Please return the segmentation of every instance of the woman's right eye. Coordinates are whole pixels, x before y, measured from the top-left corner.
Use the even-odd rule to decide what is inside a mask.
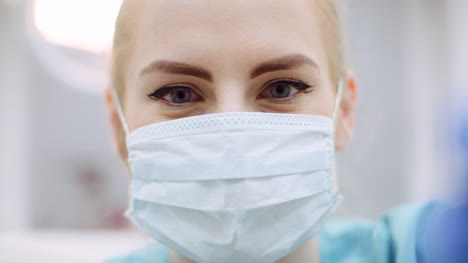
[[[148,95],[151,99],[158,100],[162,99],[172,105],[180,105],[203,100],[203,98],[191,88],[183,86],[170,86],[166,87],[163,87]]]

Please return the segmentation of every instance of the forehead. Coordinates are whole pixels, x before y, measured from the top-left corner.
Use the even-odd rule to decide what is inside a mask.
[[[154,57],[201,61],[205,64],[214,63],[217,59],[222,58],[233,60],[251,60],[253,55],[265,57],[272,53],[279,55],[290,53],[302,53],[315,58],[319,63],[325,59],[323,55],[323,42],[321,37],[317,7],[314,0],[194,0],[129,0],[137,6],[135,34],[136,41],[135,56],[145,59]]]

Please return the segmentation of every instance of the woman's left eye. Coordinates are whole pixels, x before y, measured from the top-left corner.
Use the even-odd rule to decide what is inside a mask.
[[[304,91],[312,87],[300,81],[290,80],[282,80],[270,84],[264,89],[262,91],[257,97],[259,99],[269,98],[278,99],[286,99],[292,97],[301,91]]]

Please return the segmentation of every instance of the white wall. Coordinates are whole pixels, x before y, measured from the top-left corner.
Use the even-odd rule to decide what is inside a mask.
[[[405,54],[407,46],[406,39],[407,19],[405,10],[408,1],[386,1],[364,0],[362,1],[345,1],[346,5],[344,10],[348,35],[347,44],[350,63],[357,77],[359,87],[358,98],[357,120],[354,140],[351,146],[343,152],[339,159],[341,166],[339,177],[345,198],[343,215],[378,217],[389,208],[408,201],[408,193],[405,185],[409,177],[409,164],[411,139],[408,134],[410,103],[409,95],[410,87],[406,84]]]
[[[443,169],[445,156],[436,145],[449,127],[443,127],[443,115],[447,114],[444,107],[447,103],[451,91],[450,82],[449,51],[450,45],[447,6],[448,2],[435,0],[421,1],[409,1],[407,13],[410,20],[410,26],[407,33],[408,47],[406,55],[408,62],[405,66],[407,71],[408,87],[411,87],[408,94],[412,104],[410,113],[411,122],[409,126],[413,142],[410,149],[411,153],[410,164],[411,181],[408,185],[412,200],[422,200],[435,197],[444,198],[444,194],[447,189],[447,171]]]
[[[82,91],[63,82],[44,68],[31,48],[31,40],[26,37],[25,8],[21,4],[6,4],[0,1],[0,58],[1,111],[0,142],[2,146],[0,165],[0,210],[2,214],[0,218],[0,229],[22,229],[32,227],[44,227],[57,228],[122,227],[123,221],[122,211],[126,208],[128,179],[118,158],[114,155],[108,130],[103,97],[100,92],[91,93]],[[103,88],[95,86],[96,91]],[[88,76],[78,76],[84,79]]]
[[[30,124],[31,112],[29,90],[27,83],[28,70],[26,60],[28,54],[24,52],[26,49],[22,34],[22,6],[11,3],[7,4],[0,1],[0,129],[0,229],[22,229],[30,226],[29,184],[28,177],[30,170],[30,143],[32,130]]]
[[[453,117],[454,121],[460,123],[462,118],[467,122],[468,114],[468,29],[468,1],[462,0],[449,0],[447,11],[448,16],[449,48],[448,60],[449,60],[450,83],[453,93],[451,100],[453,105],[450,109],[454,112]],[[463,198],[466,202],[468,195],[468,164],[466,152],[462,154],[458,143],[457,148],[449,156],[450,159],[446,162],[448,170],[455,175],[450,178],[452,188],[450,197],[455,199]],[[452,133],[454,141],[459,140],[459,134]]]

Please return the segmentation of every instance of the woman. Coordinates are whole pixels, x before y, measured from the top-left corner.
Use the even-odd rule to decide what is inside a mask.
[[[421,215],[433,206],[406,206],[390,212],[382,221],[373,224],[344,221],[326,223],[341,200],[335,185],[334,174],[334,151],[342,149],[349,143],[353,130],[357,87],[354,77],[347,69],[343,57],[339,16],[333,0],[180,1],[158,0],[128,0],[123,3],[116,25],[113,53],[112,85],[107,94],[110,117],[121,157],[128,163],[132,177],[131,204],[126,214],[137,227],[161,243],[112,262],[148,262],[163,263],[200,262],[204,263],[303,262],[417,262],[419,252],[416,239]]]

